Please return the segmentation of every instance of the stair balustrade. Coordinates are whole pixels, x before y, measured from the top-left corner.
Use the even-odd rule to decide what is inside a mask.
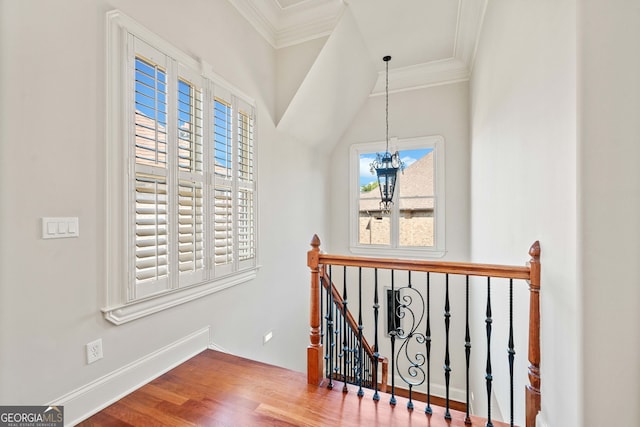
[[[492,289],[507,283],[508,319],[507,355],[509,392],[509,423],[514,426],[514,368],[515,364],[514,301],[514,285],[524,281],[529,283],[528,368],[529,383],[525,390],[525,421],[527,427],[535,427],[535,418],[540,409],[540,345],[539,336],[540,246],[536,241],[529,250],[530,259],[526,266],[513,266],[432,261],[370,258],[325,254],[320,251],[320,239],[314,235],[308,255],[308,265],[311,271],[310,344],[307,349],[307,379],[309,384],[320,385],[323,381],[332,389],[335,380],[342,382],[344,392],[348,391],[348,384],[357,385],[359,398],[364,395],[363,388],[373,389],[373,400],[380,400],[380,392],[390,394],[389,404],[396,405],[396,388],[408,388],[408,410],[414,410],[413,392],[426,389],[425,413],[431,415],[432,380],[437,359],[444,362],[441,373],[444,378],[444,418],[450,420],[450,385],[452,368],[452,352],[456,350],[452,338],[451,324],[453,314],[451,292],[462,286],[464,290],[464,360],[466,412],[465,423],[471,424],[470,409],[471,360],[475,355],[471,336],[470,289],[480,287],[487,292],[483,312],[486,344],[484,381],[486,392],[486,427],[493,426],[491,401],[498,361],[492,352],[494,337],[494,309],[491,298]],[[444,293],[443,315],[444,331],[438,333],[438,343],[443,346],[444,355],[434,355],[436,317],[433,297],[437,293]],[[389,370],[392,384],[387,385]],[[396,377],[402,386],[396,387]],[[382,352],[389,351],[387,358]]]

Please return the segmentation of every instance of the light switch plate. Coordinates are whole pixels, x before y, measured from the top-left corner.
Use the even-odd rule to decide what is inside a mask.
[[[47,239],[62,238],[79,237],[79,217],[42,217],[42,238]]]

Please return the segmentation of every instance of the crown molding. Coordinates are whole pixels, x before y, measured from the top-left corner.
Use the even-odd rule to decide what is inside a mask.
[[[389,71],[389,92],[391,93],[411,90],[415,90],[428,87],[468,80],[470,76],[470,71],[468,66],[464,61],[454,58],[448,59],[406,67],[391,69]],[[375,96],[384,95],[386,82],[385,75],[385,71],[378,72],[378,78],[370,96]]]
[[[256,30],[269,43],[276,49],[297,44],[306,41],[327,36],[333,31],[343,11],[345,6],[342,0],[319,0],[314,2],[306,1],[290,6],[282,8],[276,0],[228,0],[239,12]]]
[[[276,0],[228,0],[270,45],[277,49],[328,36],[332,33],[348,4],[347,0],[306,0],[283,8]],[[458,0],[459,6],[456,27],[454,47],[451,58],[400,68],[389,69],[390,88],[392,92],[418,89],[426,87],[468,80],[471,74],[480,33],[488,0]],[[384,72],[380,72],[371,96],[383,94],[385,82]]]
[[[487,0],[460,0],[456,26],[456,35],[452,58],[429,62],[407,67],[391,69],[389,71],[389,92],[396,92],[419,89],[438,85],[454,83],[469,80],[474,60],[487,2]],[[384,94],[385,86],[385,71],[380,71],[377,80],[370,96],[376,96]]]
[[[456,39],[454,51],[454,57],[464,62],[468,65],[470,71],[472,70],[480,34],[488,1],[489,0],[462,0],[460,4],[456,35]]]
[[[280,8],[275,5],[271,0],[255,2],[250,0],[228,0],[231,5],[235,7],[238,11],[255,29],[262,37],[274,47],[276,47],[276,42],[275,38],[276,30],[276,25],[278,20]]]

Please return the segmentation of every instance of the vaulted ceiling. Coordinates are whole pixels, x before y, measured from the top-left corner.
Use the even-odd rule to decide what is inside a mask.
[[[342,103],[340,115],[350,120],[367,97],[383,94],[385,85],[383,56],[392,55],[389,65],[389,92],[408,90],[461,81],[469,79],[487,0],[229,0],[238,10],[274,48],[279,49],[327,36],[327,42],[291,102],[296,112],[286,111],[278,126],[300,137],[310,134],[307,121],[310,114],[335,109],[335,99],[329,96],[323,101],[323,94],[341,85],[336,76],[350,82],[349,91],[353,98],[353,105]],[[332,116],[331,123],[334,129],[331,135],[317,128],[315,145],[341,135],[340,120]],[[294,123],[299,132],[290,128]]]

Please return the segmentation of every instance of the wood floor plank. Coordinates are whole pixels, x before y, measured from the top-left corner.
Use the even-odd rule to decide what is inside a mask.
[[[467,427],[464,423],[464,412],[451,410],[452,420],[448,423],[444,418],[444,408],[432,405],[433,415],[424,414],[424,404],[416,404],[416,410],[407,410],[407,398],[398,397],[395,407],[389,404],[390,395],[381,393],[381,400],[377,402],[372,399],[373,390],[365,390],[365,397],[357,397],[357,386],[349,386],[349,392],[342,393],[342,383],[336,381],[333,389],[308,385],[305,374],[210,350],[206,350],[79,424],[81,426],[109,427],[116,426],[195,426],[240,427],[272,426],[281,427],[314,427],[337,426],[348,427],[403,426],[446,427]],[[472,417],[473,427],[484,427],[485,419]],[[494,422],[495,427],[506,427],[504,423]]]

